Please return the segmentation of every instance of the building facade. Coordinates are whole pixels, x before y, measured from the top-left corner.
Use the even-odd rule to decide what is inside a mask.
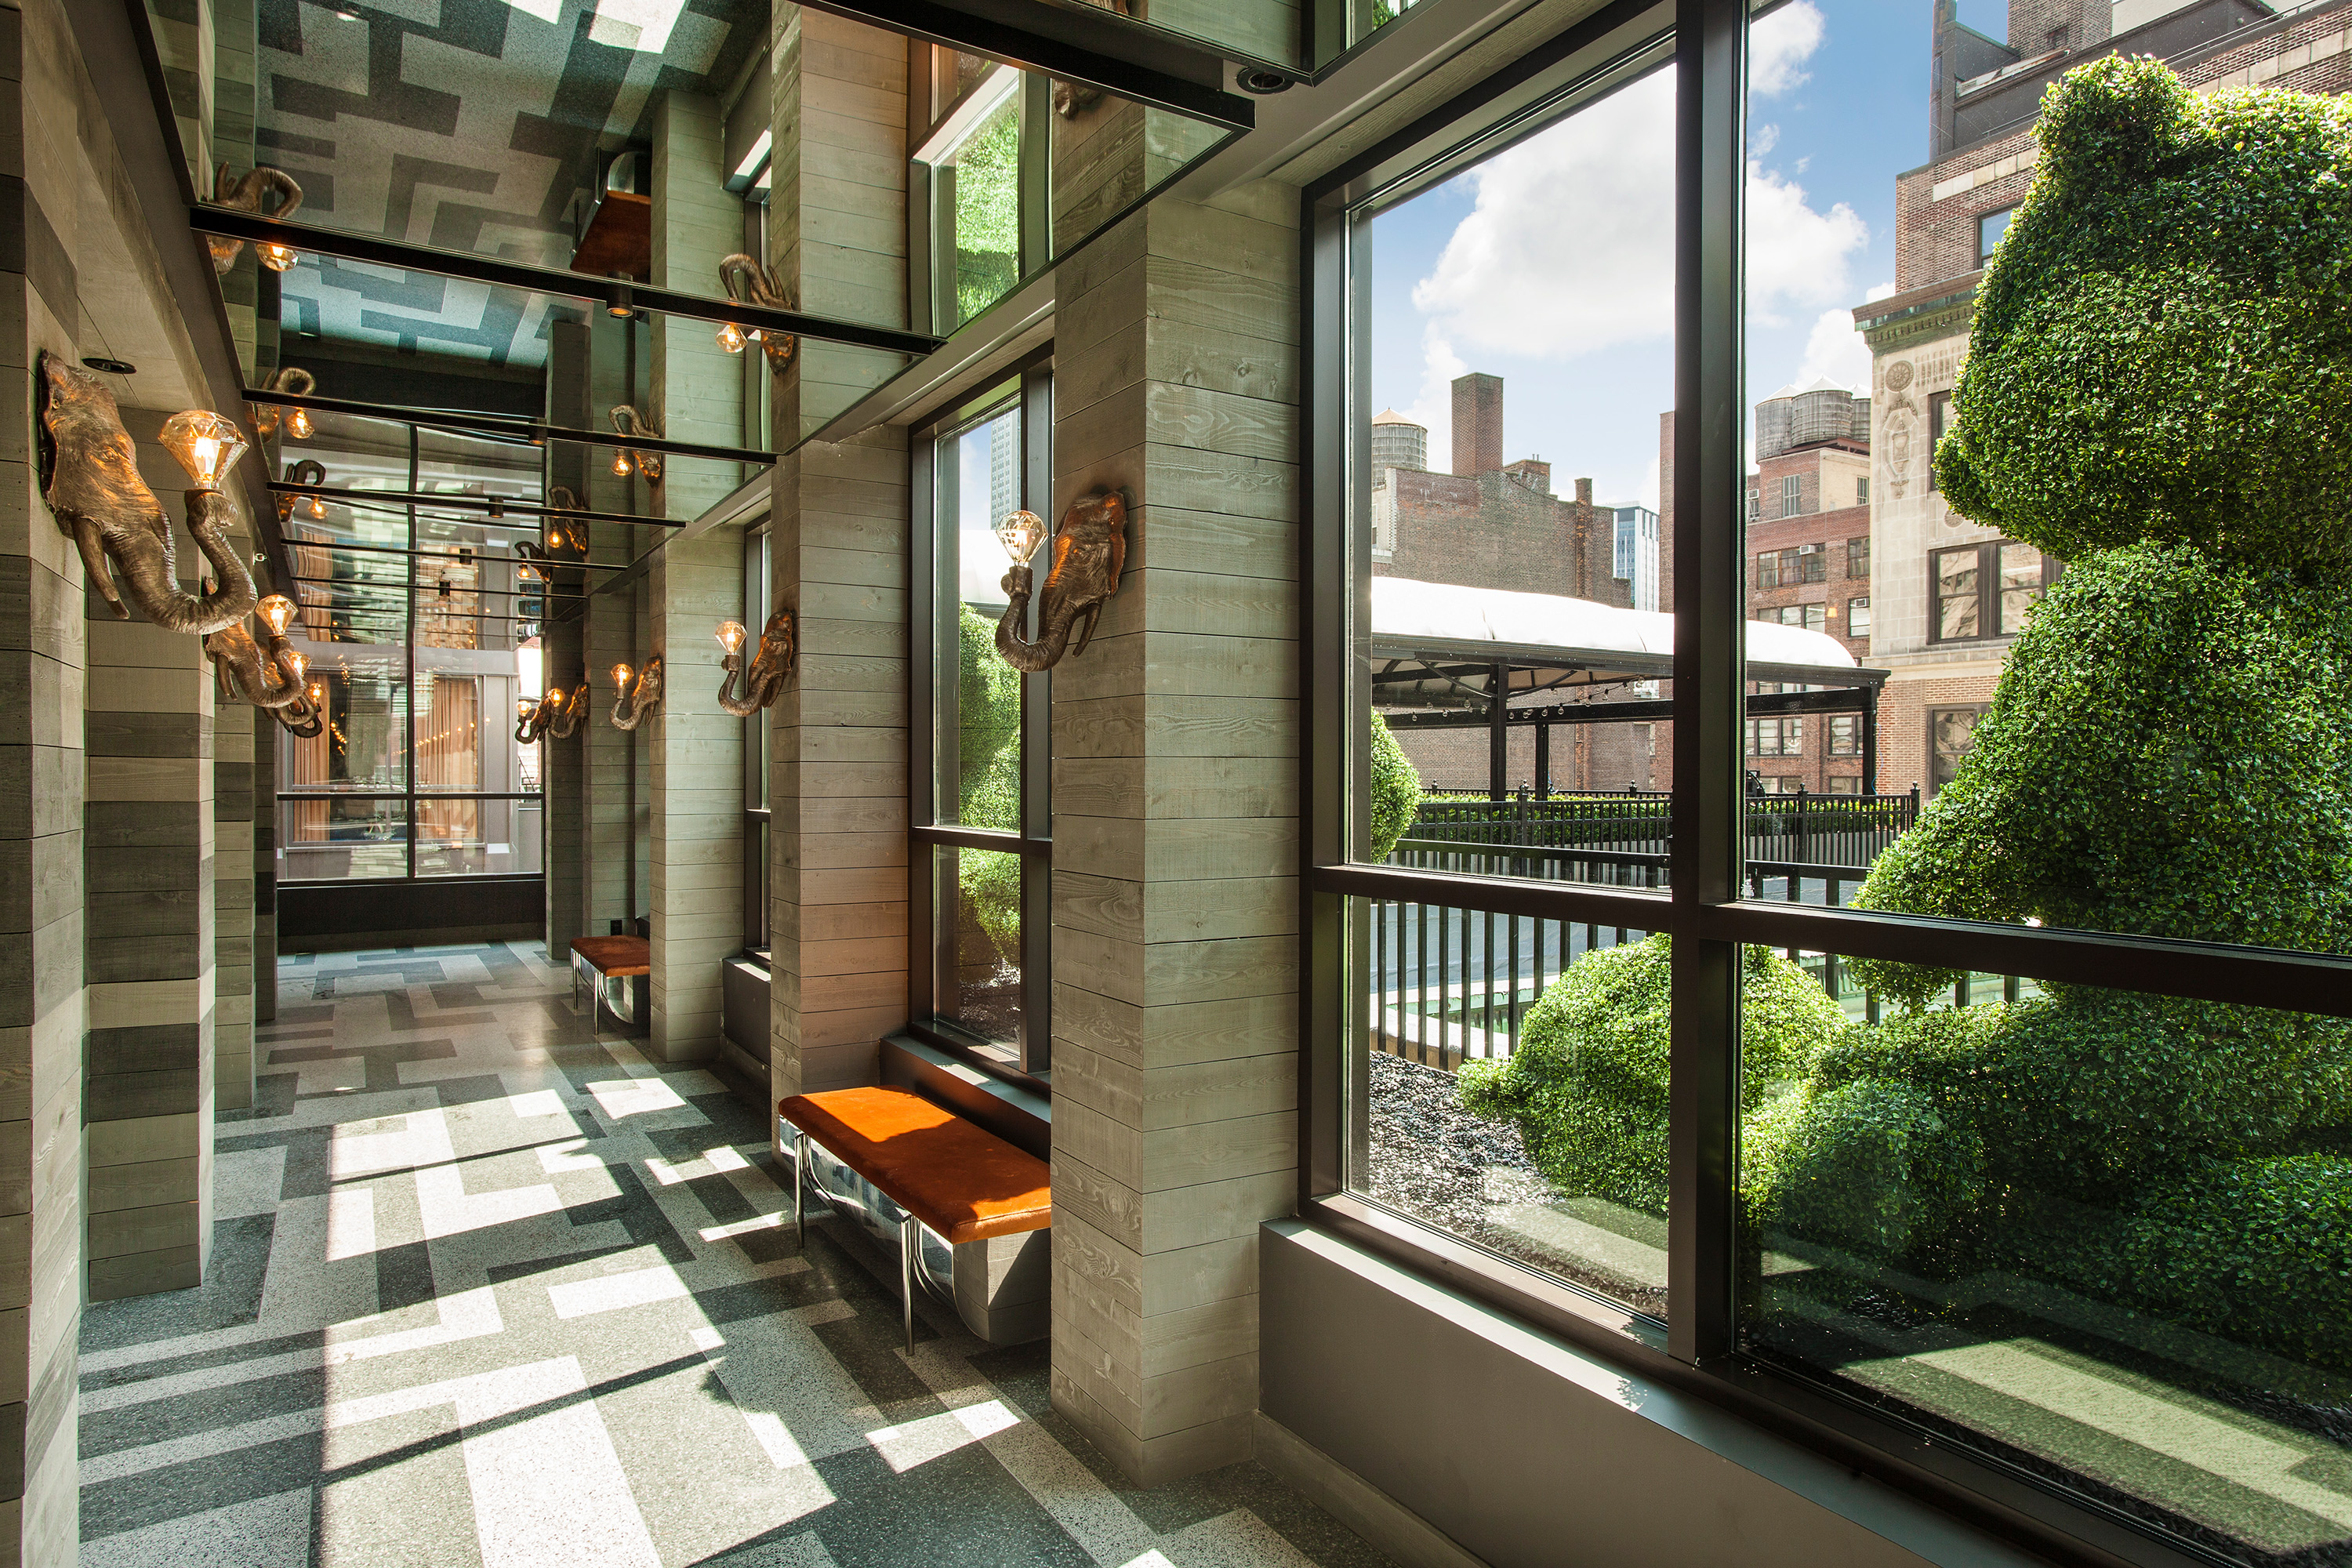
[[[1892,671],[1880,700],[1880,790],[1936,792],[1966,753],[2026,608],[2061,565],[1953,512],[1939,492],[1931,461],[1966,355],[1976,288],[2009,217],[2032,185],[2038,160],[2033,131],[2041,94],[2063,72],[2106,53],[2158,57],[2200,91],[2263,85],[2333,94],[2352,89],[2352,2],[2328,0],[2287,9],[2237,0],[2011,0],[2007,38],[1996,41],[1959,23],[1953,0],[1937,0],[1935,15],[1929,163],[1897,177],[1895,293],[1853,311],[1873,356],[1871,545],[1878,587],[1872,595],[1869,662]]]

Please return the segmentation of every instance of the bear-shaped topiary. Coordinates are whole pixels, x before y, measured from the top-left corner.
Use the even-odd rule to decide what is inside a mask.
[[[1856,902],[1912,913],[2352,953],[2352,104],[2270,89],[2193,95],[2158,61],[2109,58],[2071,71],[2044,100],[2038,178],[1987,270],[1937,473],[1956,511],[2061,558],[2063,574],[2031,614],[1958,774],[1874,868]],[[2247,1312],[2232,1287],[2352,1279],[2352,1240],[2322,1218],[2352,1211],[2352,1025],[2257,1008],[2053,984],[2031,1002],[1906,1016],[1849,1037],[1749,1136],[1743,1192],[1764,1241],[2026,1274],[2352,1371],[2352,1339],[2304,1332],[2302,1310]],[[1958,977],[1948,971],[1857,959],[1854,979],[1916,1009]]]

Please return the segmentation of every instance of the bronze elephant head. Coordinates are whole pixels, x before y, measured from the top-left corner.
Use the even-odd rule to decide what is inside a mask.
[[[587,710],[589,691],[585,678],[568,693],[561,688],[551,688],[534,707],[520,714],[514,735],[519,743],[531,744],[547,735],[561,740],[573,736]]]
[[[721,284],[730,300],[750,303],[764,309],[790,311],[797,309],[790,290],[782,284],[774,271],[747,254],[736,253],[723,258],[717,268]],[[757,328],[732,340],[731,352],[740,351],[744,336],[760,340],[772,372],[781,373],[786,368],[796,348],[796,337]],[[722,344],[730,342],[722,335]]]
[[[1109,490],[1083,497],[1067,510],[1052,539],[1052,562],[1041,605],[1039,637],[1032,643],[1022,637],[1032,595],[1033,569],[1026,561],[1016,561],[1002,583],[1010,601],[997,628],[996,646],[1005,663],[1026,673],[1050,668],[1068,652],[1084,652],[1103,605],[1118,590],[1125,562],[1127,507],[1123,494]]]
[[[320,733],[324,718],[307,694],[301,660],[284,636],[269,635],[267,652],[242,621],[206,635],[202,645],[214,667],[219,695],[270,712],[288,731],[304,739]]]
[[[615,682],[618,691],[610,721],[614,728],[633,731],[661,702],[664,662],[657,654],[632,679],[627,675],[627,666],[617,667]]]
[[[168,630],[204,637],[240,622],[255,607],[256,593],[245,563],[227,540],[227,530],[237,521],[232,501],[215,489],[185,492],[186,526],[215,573],[215,585],[199,596],[179,587],[172,526],[158,500],[138,472],[134,444],[122,425],[115,399],[97,375],[46,352],[38,361],[41,426],[51,458],[44,497],[61,528],[75,539],[91,583],[121,618],[129,618],[121,595],[125,590],[149,621]]]
[[[797,649],[794,622],[791,611],[780,608],[772,615],[763,629],[748,673],[744,672],[740,652],[728,654],[721,663],[725,675],[716,700],[724,711],[744,719],[773,704],[795,664]],[[739,674],[742,677],[740,696],[737,690]]]

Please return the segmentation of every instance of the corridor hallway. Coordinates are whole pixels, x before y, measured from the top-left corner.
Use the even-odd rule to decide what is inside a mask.
[[[702,1068],[661,1069],[617,1037],[598,1038],[535,942],[285,958],[277,1021],[257,1030],[257,1105],[217,1118],[212,1260],[203,1288],[90,1305],[81,1321],[81,1563],[88,1568],[226,1568],[661,1565],[1104,1564],[1154,1568],[1366,1568],[1387,1561],[1255,1464],[1242,1463],[1149,1491],[1130,1489],[1049,1403],[1046,1344],[989,1351],[929,1300],[914,1354],[900,1349],[897,1297],[822,1224],[800,1257],[761,1120]]]

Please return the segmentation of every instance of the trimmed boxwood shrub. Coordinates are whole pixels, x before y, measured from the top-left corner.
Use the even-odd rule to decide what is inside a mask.
[[[2278,90],[2193,94],[2157,59],[2106,58],[2068,72],[2042,100],[2038,176],[1979,284],[1966,365],[1935,460],[1945,499],[1962,514],[2069,561],[2143,542],[2189,544],[2211,554],[2278,567],[2352,565],[2352,102]]]
[[[2146,1306],[2232,1339],[2259,1343],[2318,1365],[2352,1373],[2352,1158],[2310,1155],[2294,1158],[2211,1163],[2150,1194],[2126,1223],[2125,1266]]]
[[[959,613],[959,715],[961,749],[959,819],[963,825],[1010,830],[1019,826],[1021,674],[1003,662],[994,647],[995,625],[967,605]],[[1019,855],[966,848],[959,851],[958,883],[978,922],[1004,963],[1018,963],[1021,921]]]
[[[1588,952],[1570,967],[1540,997],[1523,1021],[1519,1048],[1508,1058],[1465,1062],[1458,1077],[1463,1103],[1475,1115],[1517,1121],[1530,1157],[1560,1190],[1660,1212],[1666,1204],[1671,938],[1658,933],[1639,942]],[[1747,947],[1742,961],[1742,1102],[1763,1108],[1850,1026],[1821,986],[1782,955],[1762,947]]]
[[[1418,773],[1377,710],[1370,714],[1369,757],[1371,790],[1370,830],[1371,861],[1384,861],[1416,817],[1423,795]]]

